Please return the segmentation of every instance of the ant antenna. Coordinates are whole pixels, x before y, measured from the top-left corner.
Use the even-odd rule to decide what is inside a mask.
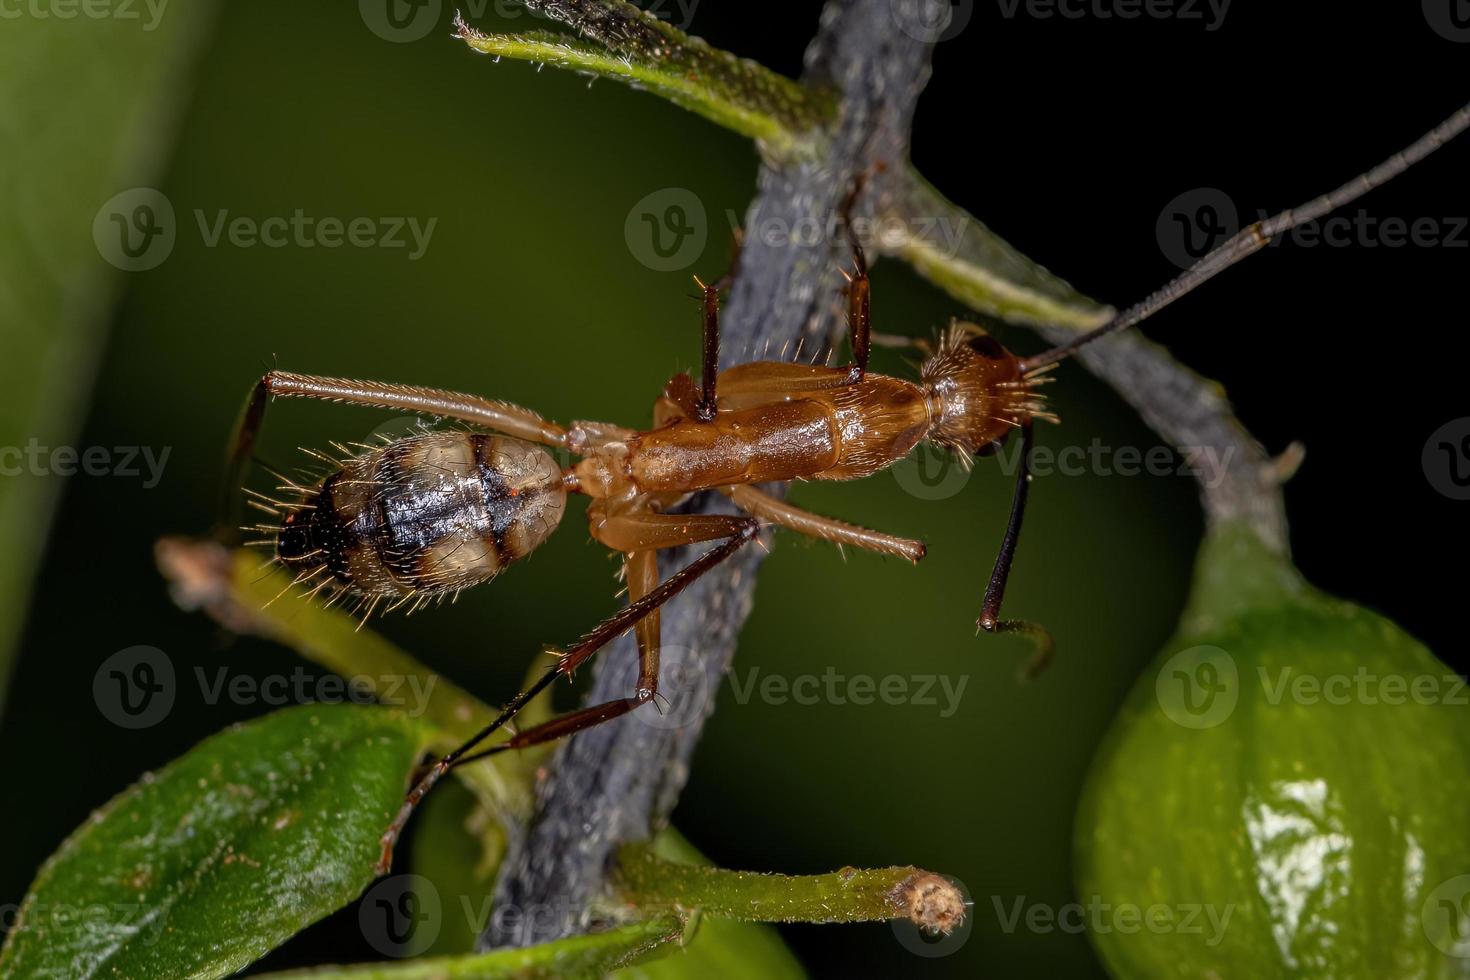
[[[1116,315],[1106,323],[1066,343],[1021,361],[1022,371],[1030,372],[1064,360],[1094,341],[1136,325],[1209,280],[1222,271],[1263,248],[1275,237],[1336,210],[1403,172],[1470,126],[1470,105],[1466,105],[1404,150],[1331,192],[1298,207],[1254,223],[1232,236],[1178,276],[1140,302]]]

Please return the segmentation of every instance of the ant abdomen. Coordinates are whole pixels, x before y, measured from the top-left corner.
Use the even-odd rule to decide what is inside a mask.
[[[509,437],[445,430],[406,438],[356,456],[287,509],[276,539],[276,555],[282,563],[308,582],[324,575],[318,586],[332,585],[364,597],[398,598],[442,596],[489,580],[511,562],[530,553],[555,530],[565,510],[566,494],[562,473],[552,456],[542,448]]]

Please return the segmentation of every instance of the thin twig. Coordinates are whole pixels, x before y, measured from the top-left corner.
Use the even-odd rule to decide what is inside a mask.
[[[495,896],[497,907],[591,909],[606,889],[610,864],[620,844],[648,839],[665,822],[687,780],[689,760],[734,652],[736,635],[749,612],[762,548],[748,548],[692,587],[663,611],[664,679],[683,676],[684,698],[699,698],[693,709],[680,704],[677,725],[635,715],[584,732],[559,749],[548,767],[531,827],[507,859]],[[860,173],[873,176],[852,217],[865,217],[884,210],[890,191],[887,177],[907,161],[911,114],[928,76],[931,45],[896,25],[894,0],[831,0],[824,11],[818,35],[807,53],[804,84],[838,93],[839,118],[829,131],[812,136],[820,154],[817,163],[763,165],[746,227],[828,227]],[[723,319],[723,367],[801,345],[810,354],[824,353],[841,324],[841,266],[851,260],[851,244],[841,239],[767,241],[759,234],[748,237]],[[637,657],[630,637],[600,655],[590,700],[624,697],[633,688]],[[541,933],[498,934],[493,927],[481,939],[481,948],[545,941],[578,932],[583,923],[560,915]],[[683,550],[664,557],[660,570],[666,575],[693,557]],[[699,501],[701,511],[716,512],[728,506],[720,495]]]

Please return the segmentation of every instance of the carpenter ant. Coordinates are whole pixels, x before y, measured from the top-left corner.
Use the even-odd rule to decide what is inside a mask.
[[[436,389],[270,371],[256,385],[238,427],[230,458],[232,475],[243,473],[268,401],[274,396],[319,399],[456,419],[483,431],[433,431],[369,447],[345,460],[330,460],[337,470],[313,486],[288,485],[296,499],[258,503],[281,523],[260,526],[280,563],[297,573],[296,582],[356,597],[368,615],[381,603],[414,608],[489,579],[542,543],[560,523],[569,493],[586,494],[592,538],[624,555],[630,603],[558,655],[558,661],[468,742],[441,758],[413,788],[383,838],[380,871],[386,872],[396,839],[419,801],[452,767],[502,751],[545,743],[623,715],[655,699],[659,674],[659,607],[752,540],[763,523],[917,563],[925,555],[925,544],[812,514],[753,486],[770,481],[856,479],[884,470],[927,439],[966,462],[997,449],[1015,431],[1021,439],[1021,462],[1009,519],[976,625],[989,633],[1022,632],[1045,654],[1051,639],[1039,625],[999,617],[1026,505],[1035,420],[1055,421],[1038,389],[1054,366],[1088,344],[1137,324],[1284,232],[1336,209],[1398,174],[1470,125],[1469,105],[1402,152],[1328,195],[1245,228],[1160,290],[1093,331],[1033,357],[1017,357],[972,323],[954,323],[927,352],[916,382],[870,372],[869,281],[860,247],[847,294],[852,365],[842,368],[761,360],[718,372],[720,284],[703,285],[703,369],[698,387],[686,373],[674,376],[655,405],[653,427],[644,431],[585,421],[564,427],[516,405]],[[569,675],[607,643],[630,628],[636,632],[640,671],[633,696],[575,710],[470,754],[556,678]],[[710,489],[727,494],[745,516],[668,513],[691,494]],[[719,543],[660,583],[657,551],[708,541]],[[562,469],[545,446],[572,453],[578,461]]]

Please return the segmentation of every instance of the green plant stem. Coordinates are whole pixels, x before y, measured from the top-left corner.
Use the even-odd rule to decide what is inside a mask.
[[[586,40],[547,32],[512,34],[480,32],[458,19],[459,36],[476,52],[557,67],[615,80],[646,89],[720,125],[759,141],[768,154],[785,158],[809,155],[823,125],[833,114],[833,103],[822,92],[803,86],[756,63],[712,47],[634,9],[620,13],[618,22],[628,28],[620,33],[592,29],[590,22],[580,22]]]
[[[797,876],[736,871],[668,861],[657,856],[647,845],[627,845],[619,851],[616,886],[625,899],[639,908],[671,908],[745,921],[825,923],[877,921],[906,918],[931,931],[947,933],[964,921],[965,897],[951,882],[936,874],[911,867],[872,869],[847,868],[827,874]]]

